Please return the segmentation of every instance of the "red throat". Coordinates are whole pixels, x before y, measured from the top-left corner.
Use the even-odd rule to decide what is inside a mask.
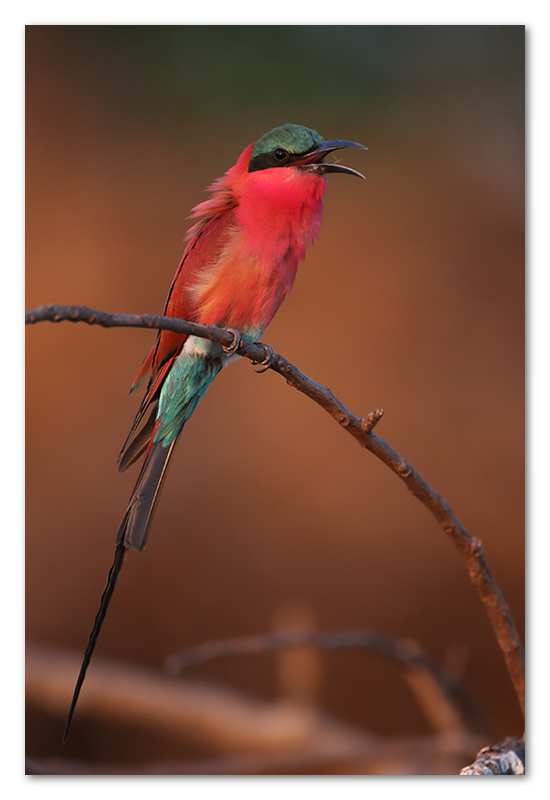
[[[321,222],[322,199],[327,183],[326,177],[301,170],[297,167],[281,167],[248,172],[248,165],[253,145],[249,145],[242,154],[234,168],[227,173],[228,182],[232,187],[238,201],[237,220],[252,245],[267,258],[276,260],[282,256],[285,248],[295,249],[300,261],[307,245],[316,240]]]

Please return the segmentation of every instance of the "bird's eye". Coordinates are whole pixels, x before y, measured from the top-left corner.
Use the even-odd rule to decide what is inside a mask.
[[[288,154],[283,148],[278,148],[273,151],[274,158],[278,161],[283,161],[287,158]]]

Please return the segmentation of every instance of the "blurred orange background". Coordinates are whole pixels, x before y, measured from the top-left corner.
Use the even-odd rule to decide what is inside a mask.
[[[520,26],[188,27],[30,26],[26,36],[26,308],[46,303],[82,304],[114,312],[160,313],[180,255],[190,209],[205,197],[202,190],[234,163],[245,146],[274,126],[290,121],[317,129],[325,138],[348,138],[368,145],[369,153],[348,152],[343,161],[365,173],[367,180],[330,176],[320,238],[301,267],[294,289],[264,337],[280,353],[333,392],[358,416],[382,406],[386,413],[377,430],[442,494],[471,533],[483,540],[486,556],[523,637],[524,622],[524,28]],[[494,722],[496,739],[523,732],[522,721],[500,651],[463,561],[432,518],[389,470],[347,436],[328,415],[270,371],[259,377],[245,359],[219,375],[185,430],[172,462],[146,551],[127,558],[96,652],[156,668],[176,650],[214,638],[269,632],[280,609],[294,603],[306,607],[322,631],[364,627],[415,639],[439,662],[454,642],[468,645],[464,686]],[[26,627],[28,640],[84,650],[112,557],[114,537],[135,478],[134,469],[119,475],[115,463],[140,399],[127,392],[154,338],[153,332],[43,323],[27,330]],[[373,656],[342,652],[323,654],[322,707],[334,715],[382,734],[425,733],[426,725],[394,665]],[[272,655],[220,659],[188,672],[269,699],[278,692]],[[133,755],[111,737],[92,741],[77,710],[70,752],[83,758],[130,759]],[[61,728],[30,717],[27,730],[31,756],[61,754]]]

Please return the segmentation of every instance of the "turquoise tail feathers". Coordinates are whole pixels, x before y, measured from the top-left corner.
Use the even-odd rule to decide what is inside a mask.
[[[220,358],[211,358],[195,355],[182,355],[173,364],[168,374],[161,390],[157,415],[158,425],[154,435],[155,442],[162,442],[165,447],[174,441],[204,395],[208,387],[221,369],[222,364]]]

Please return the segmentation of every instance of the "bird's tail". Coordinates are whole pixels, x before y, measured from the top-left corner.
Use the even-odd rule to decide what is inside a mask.
[[[146,544],[148,532],[153,513],[168,463],[177,439],[165,446],[160,442],[155,442],[153,432],[146,455],[135,485],[125,514],[117,534],[117,544],[122,543],[125,548],[131,548],[141,552]]]
[[[75,687],[67,719],[63,740],[66,741],[73,715],[104,619],[122,567],[127,549],[131,548],[141,551],[145,545],[152,515],[169,459],[175,444],[175,440],[165,448],[160,442],[155,442],[152,435],[149,445],[148,451],[117,534],[117,542],[113,561],[94,622]]]
[[[94,623],[77,680],[68,714],[63,739],[64,744],[67,738],[72,718],[96,643],[103,622],[116,584],[117,579],[123,564],[126,549],[123,544],[119,543],[116,547],[113,563],[109,572],[107,583],[101,598],[100,606],[95,618]]]

